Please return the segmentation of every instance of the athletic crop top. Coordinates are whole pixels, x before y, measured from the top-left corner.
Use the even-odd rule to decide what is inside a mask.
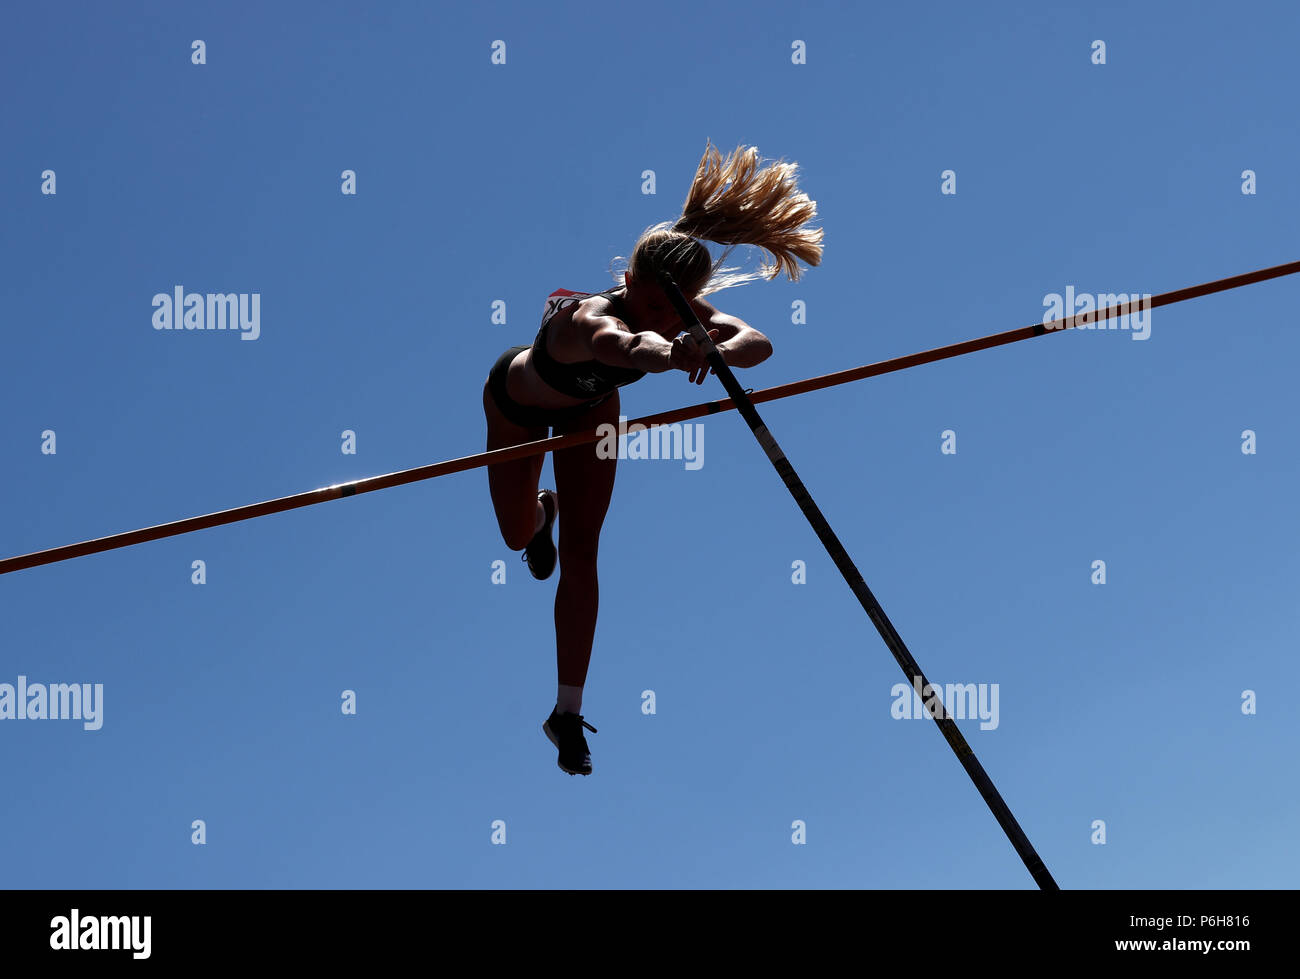
[[[640,379],[647,372],[607,364],[594,359],[571,363],[561,363],[553,359],[546,349],[547,326],[557,312],[593,295],[606,295],[615,305],[616,310],[622,306],[621,298],[611,295],[612,289],[597,293],[588,293],[559,289],[552,293],[547,299],[540,329],[532,345],[532,363],[539,377],[548,385],[557,391],[573,397],[584,398],[598,397]]]

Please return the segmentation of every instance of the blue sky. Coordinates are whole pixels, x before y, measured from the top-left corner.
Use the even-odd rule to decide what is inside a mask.
[[[1297,259],[1294,4],[944,4],[923,6],[745,4],[250,4],[46,4],[6,10],[0,32],[3,355],[0,368],[0,556],[8,556],[482,451],[482,379],[505,347],[531,342],[548,292],[603,289],[643,227],[676,217],[706,142],[797,162],[826,234],[824,262],[799,280],[752,284],[710,298],[772,338],[775,356],[738,376],[756,389],[1030,324],[1050,293],[1156,293]],[[1033,883],[932,722],[891,716],[900,672],[737,413],[704,421],[704,462],[623,460],[601,543],[601,608],[585,702],[596,774],[570,779],[539,729],[554,701],[553,579],[534,582],[499,537],[482,470],[3,576],[0,683],[103,683],[103,727],[72,721],[0,721],[9,887],[326,888],[1027,888]],[[997,727],[958,722],[1057,882],[1068,888],[1275,888],[1295,885],[1300,788],[1291,777],[1297,698],[1296,305],[1300,281],[1285,279],[1153,311],[1150,335],[1075,331],[761,406],[765,419],[930,679],[998,690]],[[260,335],[155,331],[151,298],[176,288],[261,295]],[[623,389],[630,418],[724,396],[670,372]],[[358,714],[341,714],[341,691],[356,691]],[[340,194],[342,171],[356,171],[357,194]]]

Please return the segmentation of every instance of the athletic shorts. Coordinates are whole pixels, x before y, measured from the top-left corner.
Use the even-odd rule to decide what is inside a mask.
[[[518,426],[547,428],[555,426],[567,426],[575,417],[607,400],[614,392],[609,392],[593,400],[569,407],[558,409],[544,409],[520,404],[509,397],[507,390],[507,377],[509,365],[521,351],[528,350],[530,346],[516,346],[510,348],[497,359],[488,376],[487,387],[493,401],[504,417]]]

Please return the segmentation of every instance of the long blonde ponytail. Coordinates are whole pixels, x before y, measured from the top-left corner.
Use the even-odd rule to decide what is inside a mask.
[[[709,143],[701,159],[680,217],[674,222],[664,222],[648,228],[638,239],[628,266],[633,279],[651,279],[658,267],[669,271],[688,294],[701,296],[761,279],[775,279],[783,270],[792,282],[800,278],[799,259],[814,267],[821,262],[823,230],[804,227],[816,216],[816,203],[796,187],[798,164],[778,162],[760,170],[758,148],[740,146],[723,162],[720,152]],[[774,259],[754,273],[721,266],[734,248],[742,244],[755,246]],[[715,263],[699,240],[704,239],[729,246]]]

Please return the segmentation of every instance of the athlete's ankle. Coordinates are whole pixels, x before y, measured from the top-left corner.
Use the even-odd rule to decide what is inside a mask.
[[[565,713],[580,714],[582,706],[583,687],[562,684],[558,684],[556,707],[559,713]]]

